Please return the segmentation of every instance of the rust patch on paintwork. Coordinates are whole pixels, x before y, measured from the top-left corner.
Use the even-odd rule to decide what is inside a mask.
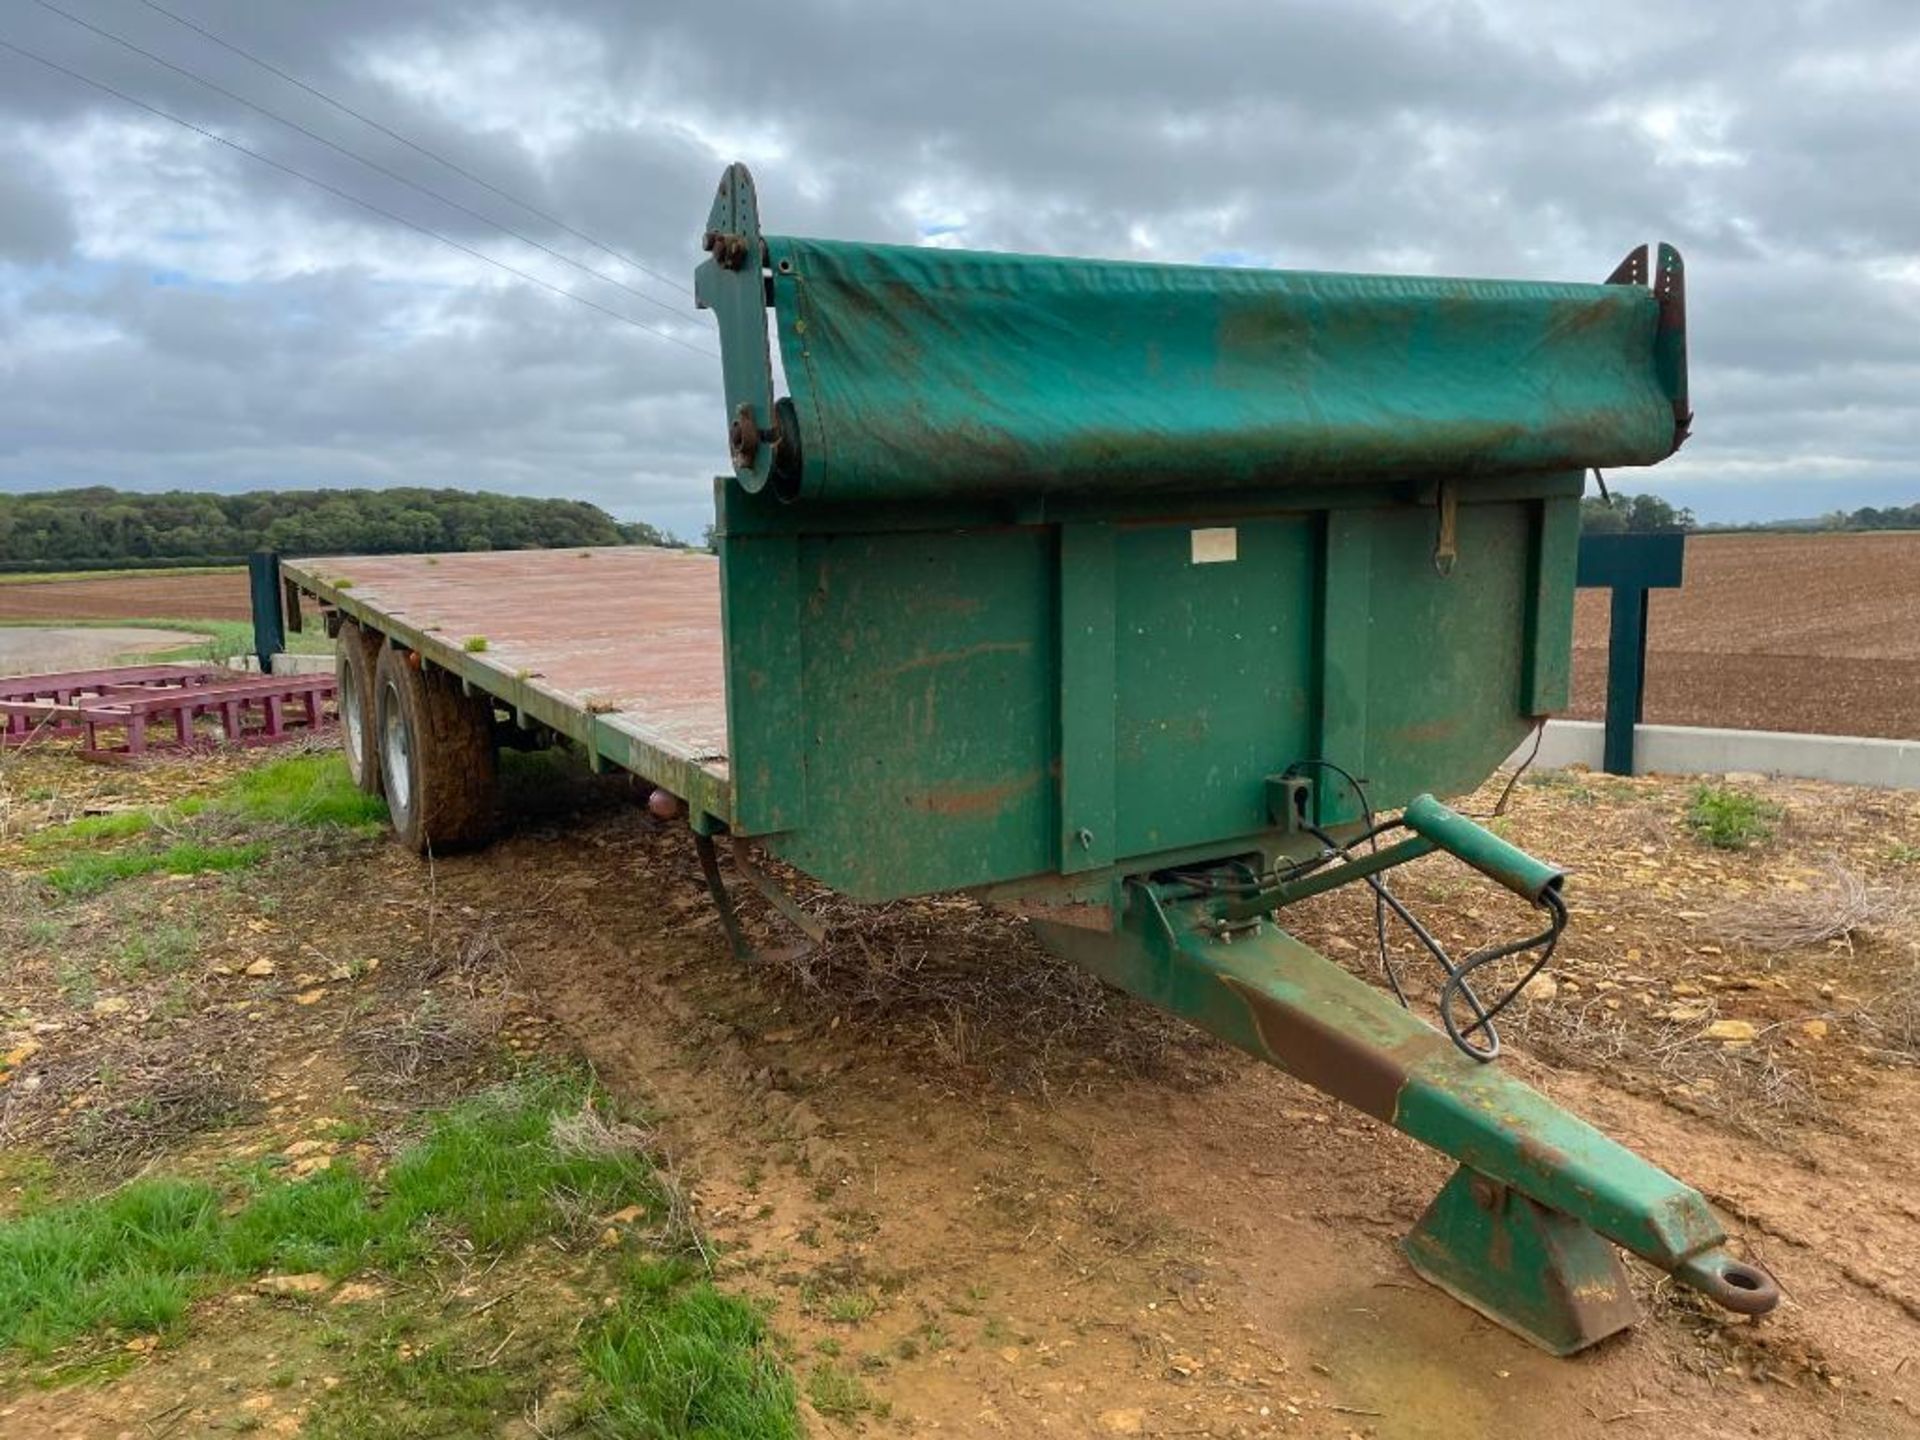
[[[938,652],[917,657],[888,668],[883,674],[897,676],[917,670],[958,664],[987,655],[1004,654],[1025,655],[1031,652],[1032,644],[1028,641],[1008,641],[1004,642],[984,642],[958,650]]]
[[[1394,1123],[1399,1096],[1408,1079],[1408,1071],[1396,1057],[1347,1033],[1236,978],[1223,975],[1221,982],[1245,1003],[1268,1058],[1303,1081],[1387,1123]]]
[[[1519,1129],[1518,1154],[1520,1161],[1541,1175],[1563,1175],[1573,1167],[1571,1159],[1563,1150],[1542,1140],[1537,1135]]]
[[[1038,786],[1041,776],[1036,772],[999,784],[981,787],[945,787],[905,798],[908,807],[947,817],[965,817],[998,812],[1006,807],[1008,803]]]
[[[1385,738],[1390,741],[1418,745],[1445,743],[1455,737],[1459,730],[1459,721],[1455,719],[1441,719],[1403,727],[1389,732]]]

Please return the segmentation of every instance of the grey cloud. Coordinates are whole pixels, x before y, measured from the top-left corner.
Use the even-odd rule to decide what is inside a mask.
[[[53,176],[34,157],[16,150],[0,150],[0,261],[31,265],[63,257],[75,242],[76,234],[69,208],[53,183]]]
[[[1897,0],[1840,0],[1813,7],[1507,0],[1275,5],[1256,0],[1140,5],[983,0],[963,6],[748,0],[727,13],[627,0],[403,0],[264,7],[247,0],[166,0],[170,5],[682,283],[721,161],[746,146],[774,229],[911,242],[923,217],[950,220],[964,245],[1194,260],[1225,252],[1293,266],[1597,278],[1640,239],[1673,238],[1689,254],[1696,437],[1668,470],[1629,479],[1723,518],[1920,498],[1920,401],[1911,382],[1920,365],[1920,175],[1909,158],[1920,115],[1920,16]],[[0,236],[0,485],[455,483],[581,496],[697,533],[723,456],[715,364],[502,276],[448,290],[418,237],[184,134],[166,147],[172,193],[204,207],[210,232],[271,235],[297,263],[232,282],[211,273],[215,259],[135,213],[101,234],[94,174],[21,162],[19,147],[127,116],[116,102],[0,54]],[[24,3],[0,17],[0,34],[649,324],[667,317]],[[679,296],[256,70],[131,0],[59,0],[68,7],[652,294]],[[395,61],[452,65],[507,32],[534,42],[566,32],[595,40],[562,89],[541,77],[536,45],[480,77],[454,68],[435,99],[389,84]],[[499,119],[574,117],[551,145]]]

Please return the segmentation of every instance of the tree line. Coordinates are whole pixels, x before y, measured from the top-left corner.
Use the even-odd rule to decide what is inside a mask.
[[[0,566],[14,570],[140,567],[229,562],[265,548],[290,555],[410,553],[677,543],[650,524],[619,521],[587,502],[440,489],[260,491],[229,495],[184,491],[135,493],[96,488],[0,496]]]
[[[1920,530],[1920,502],[1912,505],[1880,508],[1864,507],[1850,512],[1840,511],[1831,512],[1818,523],[1819,528],[1834,530],[1859,531],[1890,530]]]
[[[1663,533],[1693,530],[1697,525],[1691,509],[1675,507],[1661,497],[1651,494],[1614,493],[1611,498],[1585,497],[1581,505],[1581,529],[1586,534]]]
[[[1723,531],[1797,533],[1920,530],[1920,504],[1833,511],[1819,517],[1735,524],[1700,524],[1690,509],[1674,506],[1657,495],[1616,493],[1608,500],[1595,497],[1584,497],[1581,507],[1582,531],[1589,534],[1628,533],[1654,533],[1678,531]]]

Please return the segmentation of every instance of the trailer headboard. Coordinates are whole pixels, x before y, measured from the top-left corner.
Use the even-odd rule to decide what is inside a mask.
[[[1332,276],[972,254],[762,237],[750,179],[734,166],[717,197],[696,292],[719,318],[734,474],[717,482],[735,825],[828,884],[862,899],[1008,884],[1094,894],[1109,876],[1290,844],[1281,776],[1308,774],[1315,822],[1339,825],[1374,807],[1473,788],[1567,695],[1579,498],[1586,467],[1653,463],[1679,444],[1687,422],[1679,257],[1664,246],[1651,288],[1643,248],[1604,286]],[[770,318],[791,394],[774,397]]]

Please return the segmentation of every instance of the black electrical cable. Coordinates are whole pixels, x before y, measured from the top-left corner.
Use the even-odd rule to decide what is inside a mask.
[[[1533,735],[1533,743],[1526,757],[1509,778],[1489,816],[1476,818],[1498,818],[1503,816],[1513,793],[1519,782],[1535,762],[1543,743],[1546,719],[1544,715],[1536,719]]]
[[[212,80],[139,45],[48,0],[32,0],[43,9],[222,96],[343,155],[382,176],[423,195],[640,300],[678,316],[684,314],[683,306],[658,298],[488,216],[459,201],[367,157]]]
[[[141,4],[236,55],[441,166],[639,272],[683,294],[690,294],[686,286],[495,184],[432,149],[412,139],[193,20],[151,0],[137,0]]]
[[[1550,962],[1568,919],[1565,902],[1554,887],[1543,892],[1538,904],[1549,911],[1549,926],[1537,935],[1483,949],[1456,963],[1442,943],[1390,889],[1381,873],[1361,876],[1374,894],[1377,949],[1382,971],[1394,996],[1404,1008],[1412,1008],[1394,966],[1387,937],[1386,913],[1395,915],[1446,974],[1437,1001],[1444,1030],[1454,1045],[1470,1058],[1483,1063],[1497,1059],[1502,1045],[1494,1021]],[[1378,822],[1362,781],[1330,760],[1299,761],[1293,768],[1322,768],[1346,780],[1361,805],[1364,830],[1345,843],[1318,827],[1304,823],[1302,829],[1320,843],[1322,853],[1258,876],[1241,862],[1234,862],[1247,878],[1228,880],[1204,871],[1172,869],[1162,874],[1201,893],[1247,897],[1273,885],[1301,879],[1337,860],[1355,861],[1354,848],[1365,840],[1372,855],[1379,852],[1379,836],[1404,825],[1402,816]],[[1490,1005],[1482,1001],[1470,980],[1474,973],[1489,965],[1536,948],[1540,952],[1526,972]],[[1463,999],[1473,1016],[1463,1028],[1455,1012]],[[1474,1043],[1474,1035],[1484,1035],[1484,1043]]]
[[[1453,967],[1439,997],[1440,1014],[1447,1034],[1459,1048],[1476,1060],[1491,1061],[1500,1053],[1500,1039],[1492,1021],[1509,1006],[1550,961],[1569,917],[1564,901],[1554,889],[1549,889],[1542,895],[1541,904],[1550,911],[1549,927],[1538,935],[1479,952]],[[1490,1007],[1483,1008],[1468,983],[1468,977],[1479,968],[1538,946],[1541,951],[1530,968]],[[1452,1015],[1455,995],[1467,994],[1477,1014],[1474,1023],[1461,1030]],[[1477,1031],[1484,1032],[1487,1042],[1483,1048],[1467,1039]]]
[[[1384,975],[1392,992],[1404,1009],[1411,1007],[1392,963],[1387,935],[1386,907],[1388,897],[1384,882],[1371,875],[1368,879],[1375,898],[1374,917],[1377,955]],[[1324,759],[1299,761],[1289,769],[1310,768],[1323,769],[1343,778],[1354,791],[1362,809],[1365,834],[1370,854],[1378,854],[1380,827],[1376,826],[1373,809],[1363,782],[1338,764]],[[1322,833],[1314,832],[1321,842],[1342,854],[1350,853],[1346,847],[1338,846]]]
[[[305,182],[388,221],[430,238],[512,275],[687,350],[711,359],[720,358],[713,352],[488,255],[464,243],[404,217],[233,140],[68,67],[6,39],[0,37],[0,48],[32,61]]]
[[[1544,892],[1540,903],[1551,911],[1549,927],[1538,935],[1481,951],[1456,963],[1442,945],[1390,890],[1383,876],[1364,876],[1375,897],[1376,941],[1382,968],[1392,991],[1403,1007],[1411,1008],[1393,967],[1387,942],[1385,914],[1390,908],[1447,974],[1438,999],[1443,1026],[1456,1047],[1475,1060],[1489,1062],[1500,1054],[1500,1041],[1493,1020],[1513,1003],[1525,986],[1548,964],[1567,921],[1566,905],[1555,889]],[[1480,968],[1539,946],[1541,952],[1531,967],[1490,1006],[1483,1003],[1469,979]],[[1364,837],[1376,853],[1379,834],[1392,825],[1377,826],[1363,782],[1343,768],[1325,759],[1299,762],[1294,768],[1319,767],[1343,778],[1354,790],[1361,805],[1366,829]],[[1342,845],[1322,830],[1309,826],[1307,832],[1344,858],[1351,858],[1351,845]],[[1462,998],[1473,1013],[1473,1022],[1462,1029],[1455,1017],[1455,1008]],[[1543,727],[1536,731],[1536,746],[1514,778],[1523,773],[1537,752]],[[1487,1043],[1478,1046],[1469,1037],[1483,1033]]]

